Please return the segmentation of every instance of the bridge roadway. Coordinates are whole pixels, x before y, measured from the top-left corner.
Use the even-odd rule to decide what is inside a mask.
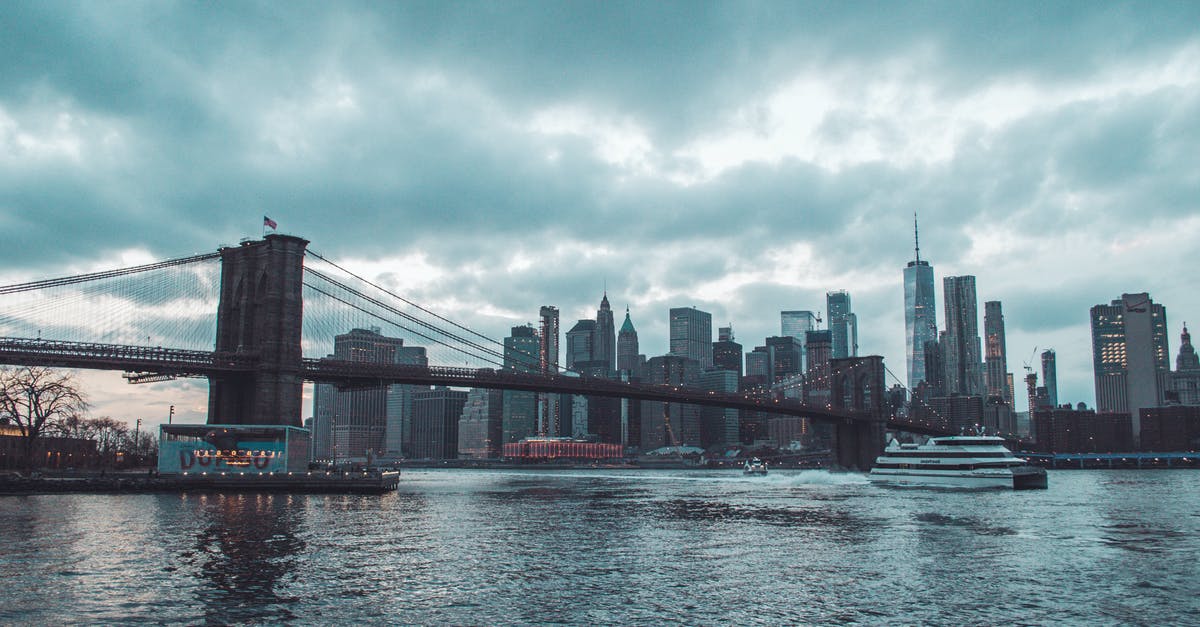
[[[0,337],[0,365],[18,365],[142,372],[189,377],[206,377],[238,372],[242,373],[254,371],[257,359],[249,355],[157,347],[73,342],[22,338]]]
[[[885,422],[887,428],[929,435],[945,435],[946,431],[938,427],[889,418],[884,420],[863,412],[837,408],[809,406],[789,399],[760,398],[744,394],[712,392],[667,385],[651,385],[602,379],[517,373],[503,370],[415,366],[304,358],[301,365],[301,375],[305,380],[351,387],[391,384],[435,385],[516,390],[680,403],[753,411],[808,418],[818,421],[848,423]],[[0,364],[126,371],[188,377],[213,377],[254,371],[257,363],[255,355],[248,353],[227,353],[144,346],[135,346],[3,337],[0,341]]]

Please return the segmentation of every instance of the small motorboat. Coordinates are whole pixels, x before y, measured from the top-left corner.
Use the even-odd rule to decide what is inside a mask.
[[[744,469],[744,475],[766,475],[768,471],[767,468],[767,464],[758,458],[756,457],[745,462]]]

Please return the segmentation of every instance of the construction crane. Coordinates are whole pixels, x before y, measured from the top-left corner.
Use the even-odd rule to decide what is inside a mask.
[[[1033,372],[1031,365],[1037,355],[1039,347],[1035,346],[1031,354],[1030,358],[1023,362],[1024,368],[1027,373]]]

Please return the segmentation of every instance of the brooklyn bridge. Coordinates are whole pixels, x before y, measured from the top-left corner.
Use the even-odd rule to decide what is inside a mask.
[[[149,383],[183,376],[209,380],[208,424],[302,425],[302,385],[312,382],[358,387],[406,384],[517,390],[690,404],[800,417],[832,425],[834,456],[842,467],[867,469],[882,448],[886,430],[943,435],[941,428],[897,417],[884,407],[885,373],[882,356],[831,359],[828,405],[816,406],[773,395],[711,392],[687,387],[628,382],[599,377],[582,377],[561,369],[531,374],[505,367],[502,342],[438,314],[353,273],[308,248],[309,241],[292,235],[271,234],[212,252],[141,265],[0,287],[0,364],[122,371],[130,383]],[[365,320],[395,328],[433,348],[429,366],[339,360],[328,355],[331,337]]]

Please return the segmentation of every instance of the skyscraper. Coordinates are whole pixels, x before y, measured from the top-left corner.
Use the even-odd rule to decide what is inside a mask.
[[[479,459],[494,458],[499,455],[502,437],[502,408],[503,390],[474,388],[468,391],[458,427],[458,458]]]
[[[1191,342],[1190,334],[1185,323],[1181,333],[1181,345],[1176,360],[1176,371],[1183,372],[1189,372],[1200,371],[1200,360]]]
[[[945,361],[946,391],[948,395],[960,395],[983,396],[985,392],[982,373],[981,344],[978,329],[977,301],[974,276],[966,275],[955,277],[945,277],[943,284],[944,290],[946,334],[942,349]]]
[[[743,373],[743,348],[741,344],[736,342],[731,327],[721,327],[719,331],[719,340],[713,343],[713,368],[735,372],[740,380]]]
[[[845,290],[827,293],[827,305],[826,309],[832,341],[832,358],[841,358],[857,356],[858,351],[857,340],[857,317],[851,310],[851,297]]]
[[[817,317],[812,311],[806,310],[790,310],[780,312],[781,322],[781,335],[795,337],[803,342],[805,332],[812,330],[816,330]]]
[[[986,301],[985,306],[984,324],[985,342],[986,382],[987,396],[1000,398],[1010,405],[1012,401],[1012,391],[1008,389],[1007,378],[1006,345],[1004,320],[1001,303],[997,301]]]
[[[618,335],[617,342],[617,370],[630,372],[632,376],[640,376],[639,369],[639,345],[637,332],[631,320],[629,310],[627,306],[625,318]]]
[[[813,312],[806,310],[793,310],[789,311],[781,311],[781,336],[788,336],[796,338],[800,347],[801,359],[799,366],[801,372],[804,368],[806,351],[806,332],[817,329],[818,318]]]
[[[467,398],[467,392],[443,387],[437,387],[430,390],[418,392],[414,395],[413,406],[413,457],[419,459],[452,459],[457,457],[459,423]]]
[[[735,409],[712,407],[701,407],[699,411],[700,415],[700,446],[707,448],[715,446],[728,446],[737,444],[739,435],[739,411]],[[737,393],[739,386],[739,377],[734,371],[726,369],[712,369],[700,373],[698,379],[698,387],[703,390],[721,393]]]
[[[1098,412],[1129,413],[1132,418],[1134,446],[1140,444],[1140,426],[1137,412],[1143,408],[1155,407],[1163,403],[1166,374],[1169,370],[1165,307],[1153,302],[1147,293],[1124,294],[1109,305],[1097,305],[1091,308],[1091,319],[1096,399]]]
[[[388,386],[386,403],[387,409],[387,423],[385,437],[387,456],[409,456],[412,451],[412,437],[413,401],[415,393],[429,389],[428,385],[394,384]],[[427,366],[428,360],[425,347],[411,346],[401,346],[396,349],[395,360],[396,364]]]
[[[556,375],[559,371],[559,312],[557,308],[552,306],[542,306],[539,313],[540,317],[539,350],[540,372],[544,375]],[[539,433],[551,433],[557,431],[560,412],[560,394],[540,393],[539,398]]]
[[[920,382],[926,380],[925,347],[927,342],[936,342],[938,338],[933,270],[927,261],[922,261],[919,256],[919,240],[915,215],[914,222],[915,260],[908,263],[904,271],[906,342],[906,354],[908,377],[908,388],[913,391]]]
[[[1056,352],[1052,349],[1047,349],[1041,353],[1042,372],[1044,387],[1046,388],[1049,401],[1051,407],[1058,407],[1057,381],[1056,368]]]
[[[771,350],[766,346],[755,347],[751,352],[745,354],[745,377],[755,379],[755,384],[760,385],[765,385],[770,383],[773,379],[773,365],[771,357]]]
[[[576,370],[576,364],[582,362],[589,362],[593,360],[594,350],[594,344],[596,337],[596,320],[581,319],[566,333],[566,368]]]
[[[537,393],[514,390],[505,390],[503,394],[502,427],[502,437],[504,443],[516,442],[524,438],[537,435],[538,410]],[[539,350],[540,342],[536,332],[531,325],[512,327],[510,336],[504,339],[504,369],[522,373],[536,373],[540,368]]]
[[[540,319],[539,350],[540,372],[545,375],[557,374],[559,363],[559,336],[560,326],[558,308],[551,306],[542,306],[539,313]]]
[[[699,363],[701,369],[710,368],[713,364],[712,327],[712,314],[691,307],[687,308],[671,308],[669,312],[669,354],[693,359]]]
[[[336,449],[338,457],[344,459],[365,459],[369,456],[384,453],[387,447],[388,415],[388,396],[390,385],[371,389],[332,390],[332,413],[331,420],[332,446]],[[334,336],[334,358],[338,360],[387,364],[396,363],[397,353],[403,345],[402,339],[382,335],[378,327],[368,329],[355,328],[347,333]],[[329,401],[322,399],[320,404],[324,405]]]
[[[608,364],[608,371],[616,370],[616,345],[614,319],[610,305],[605,291],[597,313],[595,335],[593,342],[593,348],[592,361],[602,361]]]
[[[804,402],[811,405],[824,406],[830,403],[831,385],[830,361],[833,349],[833,338],[836,334],[831,330],[811,331],[807,333],[806,345],[808,349],[808,361],[805,375]]]
[[[1185,324],[1180,337],[1181,342],[1176,359],[1176,371],[1171,374],[1171,378],[1167,393],[1171,395],[1170,401],[1184,405],[1200,405],[1200,360],[1191,342],[1191,337]]]
[[[641,446],[644,452],[665,446],[691,445],[695,446],[700,444],[699,406],[690,404],[641,401]],[[646,364],[645,382],[654,385],[669,385],[695,387],[701,370],[694,359],[676,355],[667,355],[650,358]]]
[[[783,379],[804,373],[803,344],[800,339],[787,335],[782,336],[770,337],[765,339],[766,347],[771,357],[771,367],[772,383],[777,382]]]

